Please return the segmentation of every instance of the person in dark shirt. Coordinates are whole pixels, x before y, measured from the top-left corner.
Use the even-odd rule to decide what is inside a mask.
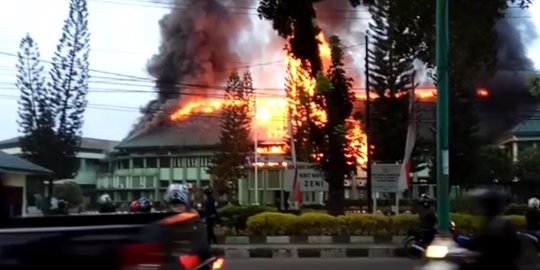
[[[528,202],[529,207],[525,214],[527,229],[528,232],[534,235],[538,238],[540,235],[540,200],[536,198],[531,198]]]
[[[420,207],[418,212],[419,218],[419,224],[422,235],[422,241],[427,245],[432,241],[436,233],[437,217],[433,205],[433,199],[429,196],[425,194],[422,194],[418,201]]]
[[[10,217],[10,213],[9,208],[7,197],[7,192],[4,186],[4,177],[2,173],[0,171],[0,225],[1,225],[8,221]]]
[[[217,244],[217,239],[214,230],[214,228],[218,220],[218,215],[216,207],[216,203],[213,194],[213,190],[209,187],[205,189],[206,200],[205,205],[206,224],[207,230],[208,241],[211,245],[212,242],[216,244]]]
[[[504,218],[502,214],[506,201],[506,197],[501,191],[490,189],[478,189],[472,194],[484,218],[484,222],[482,228],[471,240],[469,244],[469,249],[477,254],[475,263],[471,269],[479,270],[488,269],[498,269],[515,270],[519,269],[519,262],[521,251],[521,242],[517,234],[517,230],[513,225],[510,220]]]

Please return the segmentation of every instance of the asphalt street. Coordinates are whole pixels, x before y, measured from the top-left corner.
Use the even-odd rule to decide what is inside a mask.
[[[274,258],[272,259],[227,259],[225,266],[225,270],[305,270],[358,270],[362,269],[391,270],[404,270],[413,269],[417,261],[401,258],[357,258],[329,259],[325,258],[293,259],[280,259]]]

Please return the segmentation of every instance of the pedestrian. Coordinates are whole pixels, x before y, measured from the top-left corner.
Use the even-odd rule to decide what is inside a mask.
[[[205,205],[205,206],[206,223],[208,240],[209,244],[213,243],[217,244],[217,239],[214,230],[214,228],[218,220],[218,216],[216,208],[216,203],[213,194],[213,190],[209,187],[205,189],[206,200]]]

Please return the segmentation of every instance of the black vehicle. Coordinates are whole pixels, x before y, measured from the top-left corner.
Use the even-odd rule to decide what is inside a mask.
[[[189,253],[184,253],[173,243],[189,234],[177,234],[173,237],[164,237],[164,232],[157,224],[174,213],[163,213],[123,214],[74,215],[39,217],[13,218],[0,225],[0,270],[27,270],[42,269],[71,270],[75,269],[86,270],[108,270],[137,269],[141,266],[148,266],[152,269],[178,269],[180,261],[185,261],[184,257],[189,258]],[[215,263],[222,263],[219,254],[213,254],[217,256],[200,263],[208,264]],[[178,259],[168,263],[163,254],[175,254]]]

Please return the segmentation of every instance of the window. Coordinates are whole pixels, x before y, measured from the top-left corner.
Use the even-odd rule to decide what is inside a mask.
[[[157,158],[146,158],[146,168],[157,168]]]
[[[141,177],[139,176],[133,176],[132,179],[132,188],[141,188],[143,187],[141,181]]]
[[[146,176],[145,179],[145,187],[148,188],[153,188],[154,186],[154,177],[152,176]]]
[[[159,162],[160,168],[167,168],[171,167],[170,161],[172,160],[168,157],[163,157],[159,159]]]
[[[125,176],[120,176],[119,178],[118,187],[122,189],[127,188],[127,177]]]
[[[132,159],[133,163],[133,168],[144,168],[144,159],[142,158],[134,158]]]
[[[120,192],[120,201],[128,201],[128,192]]]
[[[169,181],[160,181],[160,188],[167,188],[169,185]]]

